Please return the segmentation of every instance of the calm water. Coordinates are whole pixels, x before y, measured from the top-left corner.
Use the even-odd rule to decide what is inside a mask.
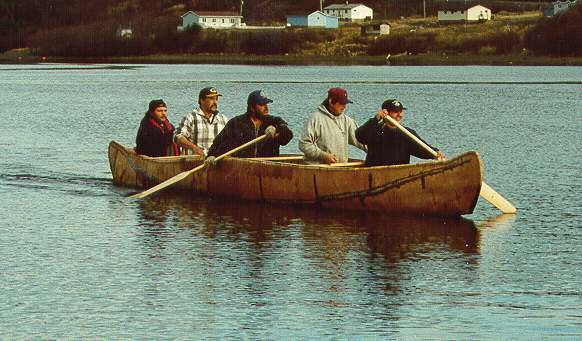
[[[5,123],[0,139],[0,204],[2,208],[0,242],[0,339],[303,339],[582,339],[582,67],[271,67],[176,65],[132,66],[128,68],[47,64],[29,66],[0,65],[0,110]],[[126,198],[133,190],[112,186],[106,147],[112,139],[132,146],[139,122],[150,99],[163,98],[169,105],[169,119],[176,124],[195,104],[200,87],[214,85],[224,94],[218,108],[229,117],[243,113],[248,92],[262,88],[275,99],[270,112],[285,117],[297,135],[304,119],[324,97],[327,87],[344,85],[355,102],[347,111],[361,125],[386,98],[397,97],[409,108],[405,121],[427,140],[450,156],[469,150],[479,150],[484,162],[485,180],[519,208],[517,216],[498,216],[498,212],[480,199],[474,214],[457,220],[396,218],[372,213],[354,213],[242,203],[166,194],[141,201]],[[298,152],[296,137],[283,152]],[[365,157],[355,149],[352,157]]]

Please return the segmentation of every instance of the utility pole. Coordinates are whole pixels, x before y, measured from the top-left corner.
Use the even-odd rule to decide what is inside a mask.
[[[240,10],[239,15],[242,16],[243,10],[243,8],[244,0],[240,0]]]
[[[320,0],[320,10],[322,13],[323,9],[323,0]]]
[[[423,0],[423,18],[426,18],[426,0]]]

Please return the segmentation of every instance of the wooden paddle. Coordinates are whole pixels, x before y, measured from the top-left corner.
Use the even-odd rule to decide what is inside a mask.
[[[516,212],[516,208],[507,200],[504,198],[492,188],[483,181],[481,184],[480,196],[504,213],[508,214],[512,214]],[[425,149],[427,151],[435,158],[437,157],[437,153],[433,149],[402,126],[395,120],[391,117],[387,115],[385,117],[391,124],[395,126],[415,142]]]
[[[180,173],[153,187],[147,190],[137,194],[131,196],[131,198],[143,198],[148,196],[153,193],[172,185],[182,180],[192,174],[206,167],[206,163],[204,163],[190,170]],[[221,155],[216,157],[214,161],[218,161],[237,152],[266,138],[269,135],[265,134],[258,137]]]

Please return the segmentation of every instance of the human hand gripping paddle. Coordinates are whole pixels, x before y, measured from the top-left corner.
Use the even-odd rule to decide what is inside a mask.
[[[218,161],[262,140],[268,137],[273,138],[275,135],[275,127],[270,126],[265,129],[265,134],[256,138],[237,147],[221,155],[214,158],[206,162],[190,170],[180,173],[153,187],[143,192],[132,195],[131,198],[144,198],[156,192],[172,185],[184,179],[190,175],[204,168],[210,164],[214,164]]]
[[[507,200],[504,198],[492,188],[483,181],[481,184],[480,196],[503,212],[505,214],[512,214],[516,212],[516,208]],[[384,115],[383,118],[396,127],[414,141],[430,153],[435,158],[437,159],[438,153],[402,126],[394,119],[388,115]]]

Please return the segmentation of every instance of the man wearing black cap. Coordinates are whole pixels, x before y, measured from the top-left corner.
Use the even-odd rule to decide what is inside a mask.
[[[346,115],[344,112],[348,103],[353,103],[348,98],[346,89],[336,87],[328,90],[328,96],[318,108],[310,117],[303,127],[302,133],[299,142],[299,148],[304,154],[305,161],[312,163],[323,163],[327,164],[338,163],[344,163],[348,161],[348,145],[352,145],[366,151],[366,147],[359,142],[355,136],[355,131],[357,126],[354,120]]]
[[[135,149],[138,154],[154,157],[173,156],[178,154],[177,146],[173,141],[173,136],[174,128],[167,118],[167,104],[161,99],[153,100],[149,103],[149,107],[142,120],[139,127],[136,139],[136,147]]]
[[[218,112],[217,108],[218,104],[218,97],[222,95],[213,87],[205,87],[199,93],[199,108],[194,110],[183,118],[178,128],[175,139],[176,143],[186,150],[190,150],[195,154],[205,156],[214,139],[225,126],[228,120],[226,116]]]
[[[424,159],[433,159],[432,155],[403,133],[388,121],[385,117],[389,116],[400,124],[403,118],[405,108],[400,101],[393,99],[388,99],[382,105],[382,107],[374,117],[369,120],[362,126],[356,130],[356,136],[358,140],[368,146],[368,150],[366,161],[366,166],[374,166],[404,164],[409,164],[411,155]],[[442,160],[446,157],[436,148],[431,146],[432,149],[437,151],[438,156],[437,160]],[[415,131],[407,127],[404,127],[417,137],[422,140]]]
[[[269,115],[269,111],[268,104],[273,102],[261,90],[257,90],[250,93],[247,100],[247,112],[228,121],[224,129],[218,134],[208,152],[209,158],[219,156],[270,131],[266,127],[273,126],[275,130],[267,139],[264,139],[234,154],[237,157],[267,157],[278,156],[280,146],[286,145],[293,137],[291,130],[287,127],[287,123],[282,119],[278,117]]]

